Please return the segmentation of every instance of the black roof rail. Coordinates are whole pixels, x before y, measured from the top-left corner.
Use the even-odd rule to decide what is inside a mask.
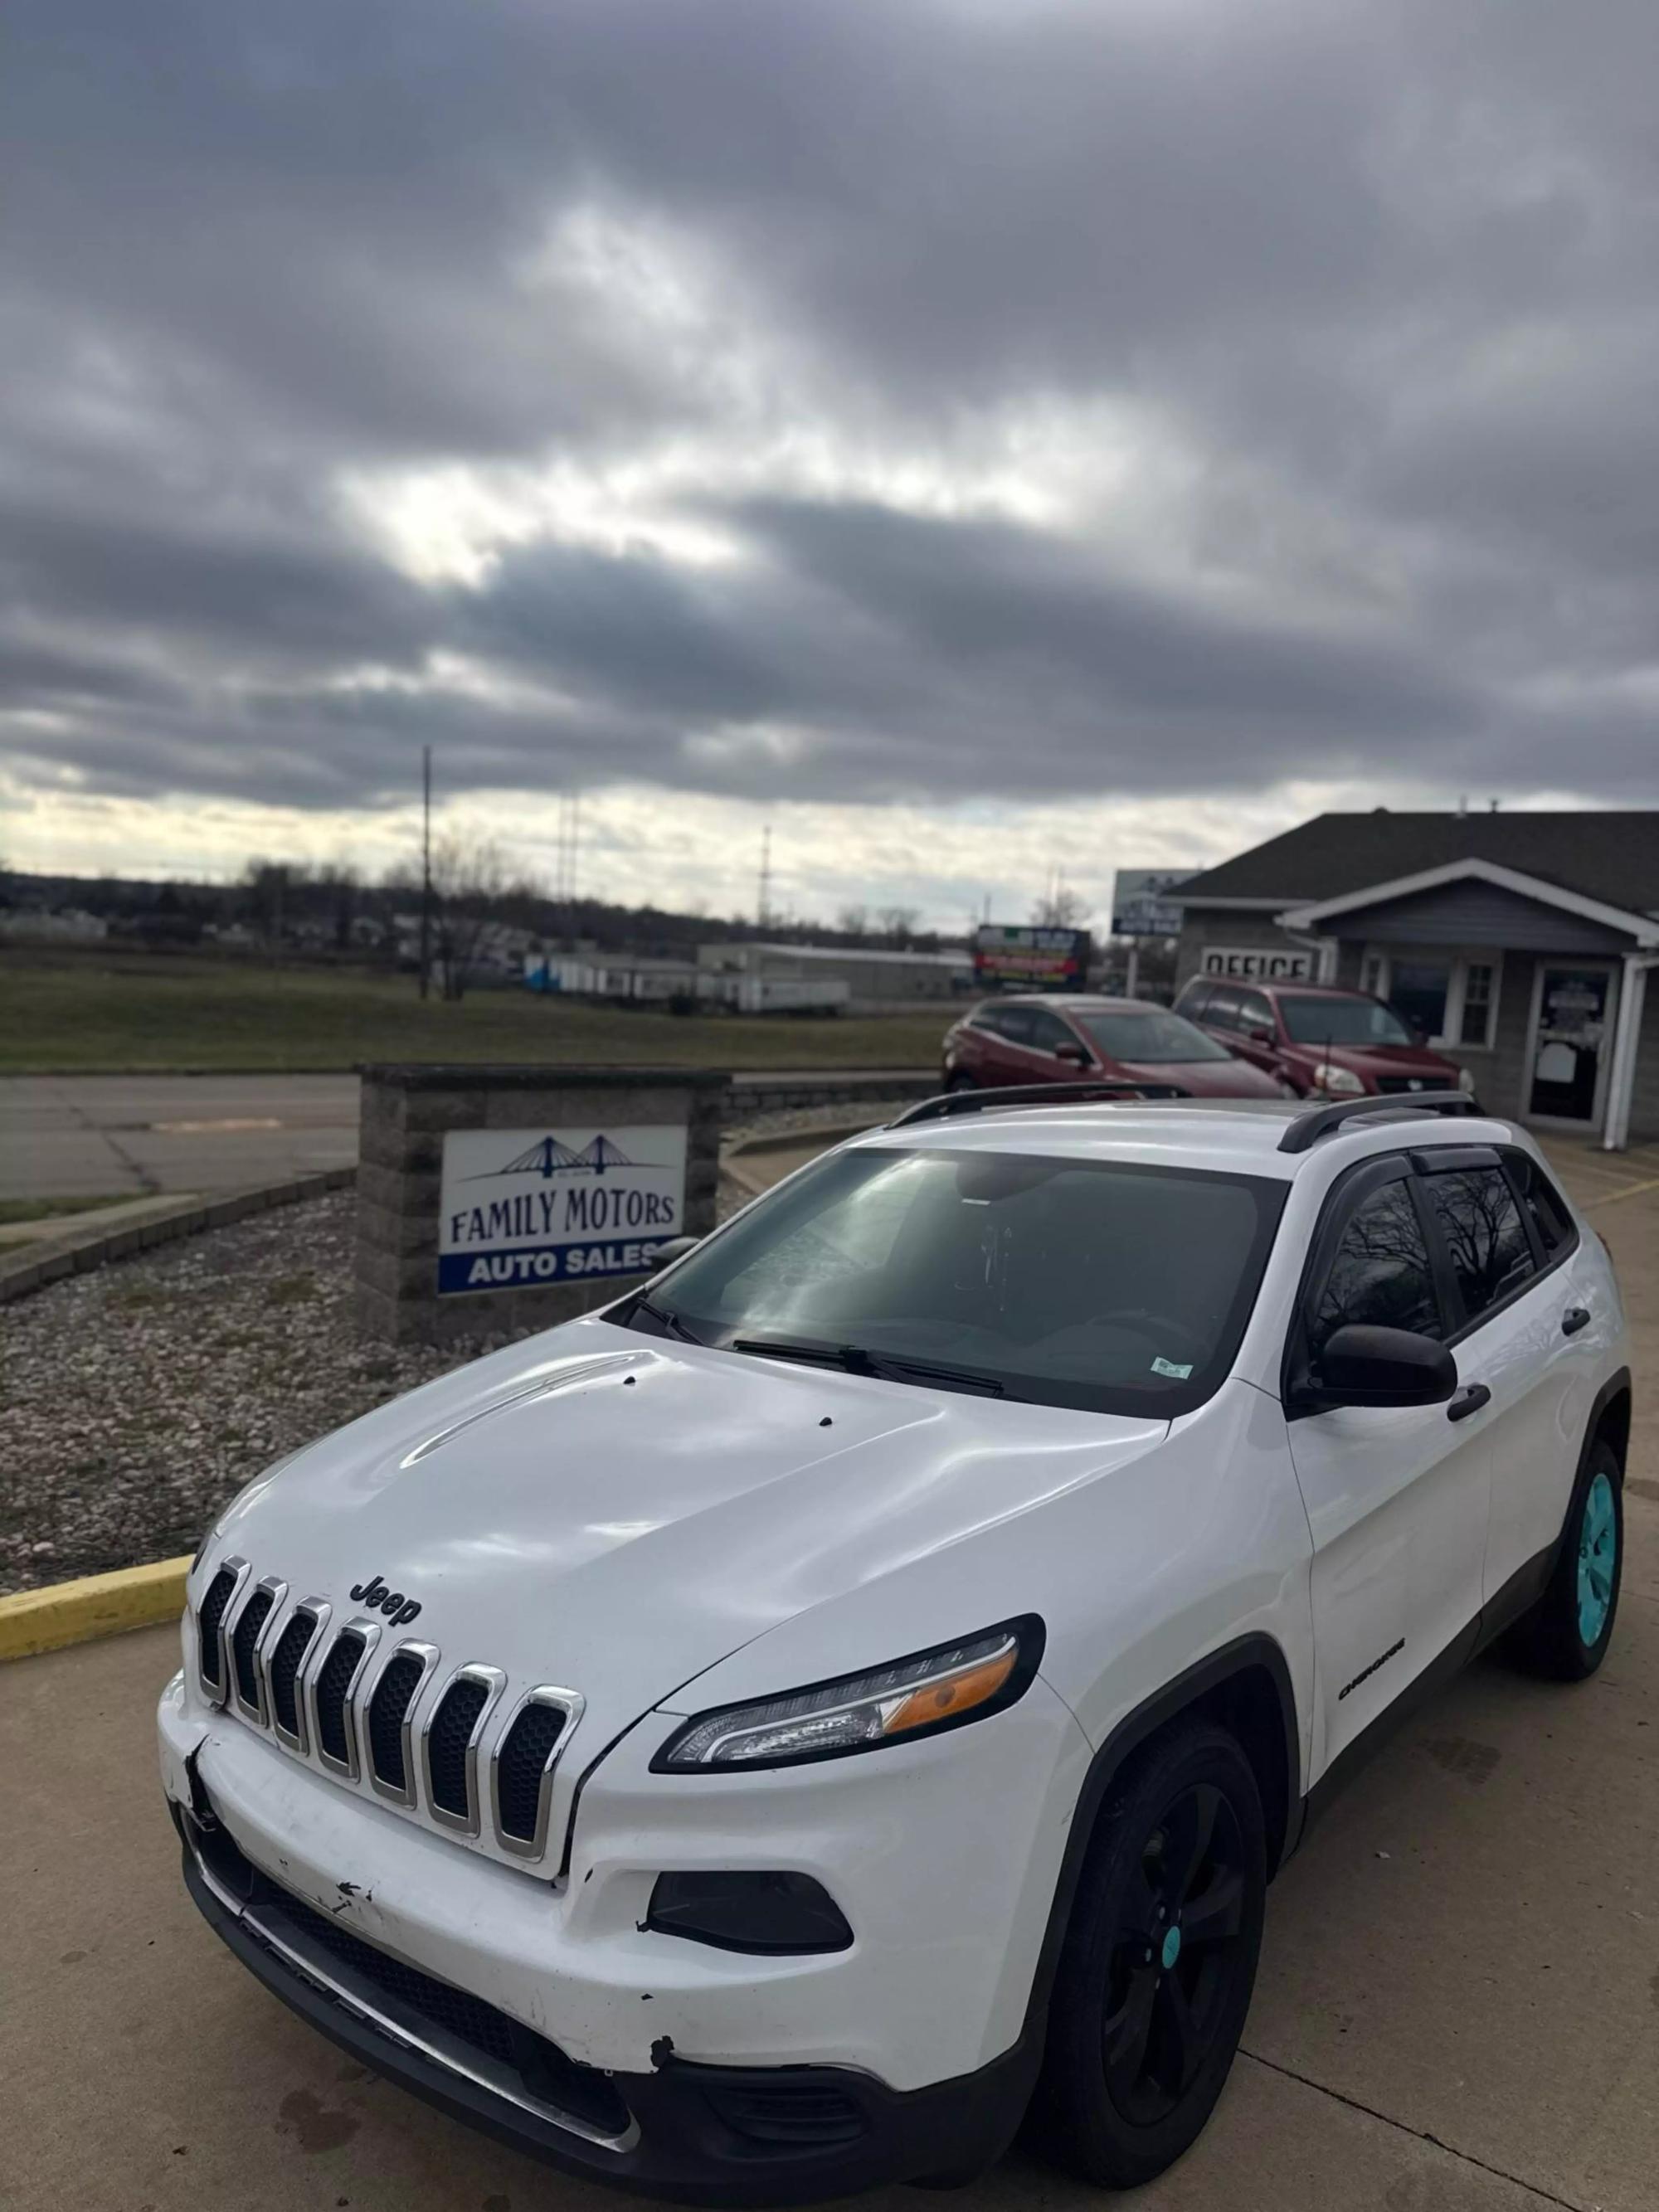
[[[1193,1094],[1180,1086],[1166,1083],[1102,1080],[1096,1082],[1045,1084],[957,1091],[934,1096],[910,1108],[887,1126],[896,1128],[922,1121],[955,1117],[1001,1107],[1066,1103],[1082,1104],[1127,1098],[1139,1100],[1185,1099]]]
[[[1288,1126],[1276,1149],[1282,1153],[1299,1153],[1309,1150],[1320,1139],[1355,1116],[1385,1112],[1406,1118],[1419,1113],[1449,1115],[1480,1115],[1481,1109],[1472,1095],[1455,1089],[1434,1091],[1373,1095],[1320,1105],[1297,1115]]]

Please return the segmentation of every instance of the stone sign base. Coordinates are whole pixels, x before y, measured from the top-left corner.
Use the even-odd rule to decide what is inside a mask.
[[[356,1276],[357,1318],[363,1332],[392,1342],[430,1342],[550,1326],[615,1299],[649,1271],[569,1277],[570,1248],[532,1258],[524,1252],[529,1219],[544,1203],[550,1224],[556,1202],[565,1217],[602,1224],[582,1257],[612,1270],[646,1243],[678,1234],[704,1235],[715,1226],[720,1138],[728,1076],[717,1071],[525,1066],[378,1066],[362,1068]],[[629,1229],[620,1199],[632,1198],[628,1131],[670,1129],[685,1139],[683,1202],[671,1226]],[[446,1135],[493,1131],[531,1135],[536,1141],[491,1175],[469,1176],[467,1218],[441,1206]],[[503,1241],[483,1267],[457,1268],[453,1253],[446,1253],[446,1276],[495,1274],[501,1286],[440,1292],[440,1254],[471,1225],[483,1239],[485,1216]],[[662,1221],[664,1201],[647,1191],[635,1201],[642,1219]],[[557,1132],[594,1132],[580,1151],[559,1141]],[[558,1270],[557,1279],[536,1279],[535,1268]],[[468,1158],[489,1150],[470,1143]]]

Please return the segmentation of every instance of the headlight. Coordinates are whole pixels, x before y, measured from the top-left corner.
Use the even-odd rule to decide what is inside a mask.
[[[947,1729],[1004,1709],[1019,1698],[1036,1671],[1043,1644],[1042,1624],[1029,1616],[870,1672],[702,1714],[690,1721],[654,1755],[653,1771],[681,1771],[736,1766],[777,1766],[842,1756]]]
[[[1328,1063],[1319,1063],[1313,1070],[1312,1079],[1316,1088],[1334,1095],[1343,1096],[1364,1095],[1364,1081],[1351,1070]]]

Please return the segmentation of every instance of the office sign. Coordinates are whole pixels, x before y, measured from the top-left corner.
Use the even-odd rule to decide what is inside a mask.
[[[1118,869],[1115,877],[1111,927],[1114,936],[1166,938],[1179,935],[1184,917],[1181,906],[1170,902],[1169,894],[1189,879],[1194,871],[1189,868],[1176,870]]]
[[[1081,990],[1086,988],[1091,945],[1089,932],[1039,925],[1006,926],[986,924],[977,930],[972,949],[975,983],[981,988]]]
[[[1295,948],[1237,948],[1205,946],[1200,952],[1199,972],[1205,976],[1243,981],[1280,982],[1315,981],[1316,956],[1311,950]]]
[[[616,1134],[594,1127],[451,1131],[445,1135],[441,1184],[438,1291],[448,1295],[647,1273],[659,1244],[683,1232],[688,1133],[683,1123],[625,1127]]]

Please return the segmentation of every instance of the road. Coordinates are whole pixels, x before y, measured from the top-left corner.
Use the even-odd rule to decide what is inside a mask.
[[[358,1084],[354,1073],[267,1075],[38,1076],[0,1079],[0,1200],[33,1197],[140,1196],[161,1192],[213,1192],[353,1163],[357,1149]],[[865,1075],[868,1071],[826,1069],[810,1073],[745,1072],[741,1080],[780,1084]],[[911,1080],[914,1071],[885,1071]]]
[[[319,1075],[28,1077],[0,1080],[0,1199],[144,1194],[161,1191],[216,1191],[351,1163],[357,1156],[358,1079],[347,1073]]]

